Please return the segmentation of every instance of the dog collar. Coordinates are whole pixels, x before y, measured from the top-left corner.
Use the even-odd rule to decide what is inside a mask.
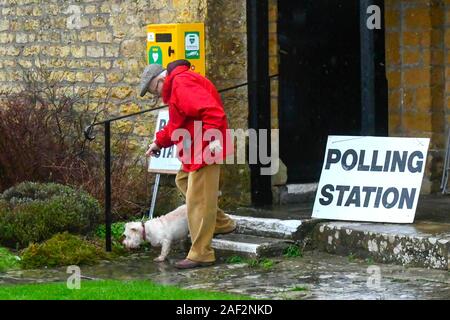
[[[146,235],[145,224],[142,220],[141,224],[142,222],[143,230],[143,240],[146,241]]]

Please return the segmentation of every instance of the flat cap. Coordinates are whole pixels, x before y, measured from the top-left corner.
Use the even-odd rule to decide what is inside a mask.
[[[149,84],[154,78],[161,74],[165,70],[161,65],[157,64],[151,64],[147,66],[146,67],[142,74],[140,84],[140,96],[142,97],[147,93]]]

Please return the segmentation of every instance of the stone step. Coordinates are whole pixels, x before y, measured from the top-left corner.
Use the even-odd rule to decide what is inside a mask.
[[[275,191],[274,196],[274,202],[280,204],[278,205],[295,204],[309,202],[314,200],[318,185],[318,183],[311,183],[307,184],[291,184],[276,186],[272,189]]]
[[[270,257],[282,255],[287,248],[295,242],[288,240],[283,240],[272,238],[262,237],[232,233],[233,234],[219,235],[214,238],[212,242],[212,247],[217,250],[226,251],[233,254],[246,256],[255,258],[266,257]]]
[[[311,231],[314,225],[320,221],[311,219],[292,220],[294,219],[287,220],[268,218],[259,218],[247,216],[234,215],[230,215],[231,218],[236,221],[237,225],[236,233],[240,234],[251,235],[262,237],[266,237],[279,239],[296,240],[302,239],[304,235]]]
[[[312,234],[313,244],[316,248],[327,252],[342,255],[350,255],[360,258],[370,258],[375,262],[399,264],[411,267],[422,267],[449,270],[450,238],[450,224],[421,221],[411,225],[342,222],[323,222],[316,225]]]

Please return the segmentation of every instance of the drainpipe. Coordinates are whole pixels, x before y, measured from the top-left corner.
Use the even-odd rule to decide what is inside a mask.
[[[269,146],[268,149],[269,155],[271,151],[270,142],[271,117],[270,94],[269,63],[268,42],[269,29],[268,16],[268,0],[247,0],[247,36],[248,58],[248,94],[249,112],[248,125],[249,129],[267,129]],[[261,175],[260,169],[265,166],[259,164],[250,164],[251,188],[251,200],[253,205],[258,207],[272,204],[271,176]]]
[[[385,30],[384,17],[384,1],[380,0],[360,0],[360,43],[361,65],[361,135],[368,136],[388,136],[388,120],[387,81],[385,71],[385,39],[384,34]],[[371,13],[366,12],[371,5],[376,5],[380,9],[381,29],[376,29],[372,30],[367,27],[367,21]]]

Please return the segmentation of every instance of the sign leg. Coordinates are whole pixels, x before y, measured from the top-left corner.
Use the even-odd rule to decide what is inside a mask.
[[[157,194],[159,186],[161,174],[157,174],[155,180],[152,197],[151,204],[149,212],[149,219],[151,219],[153,218],[156,201]]]

